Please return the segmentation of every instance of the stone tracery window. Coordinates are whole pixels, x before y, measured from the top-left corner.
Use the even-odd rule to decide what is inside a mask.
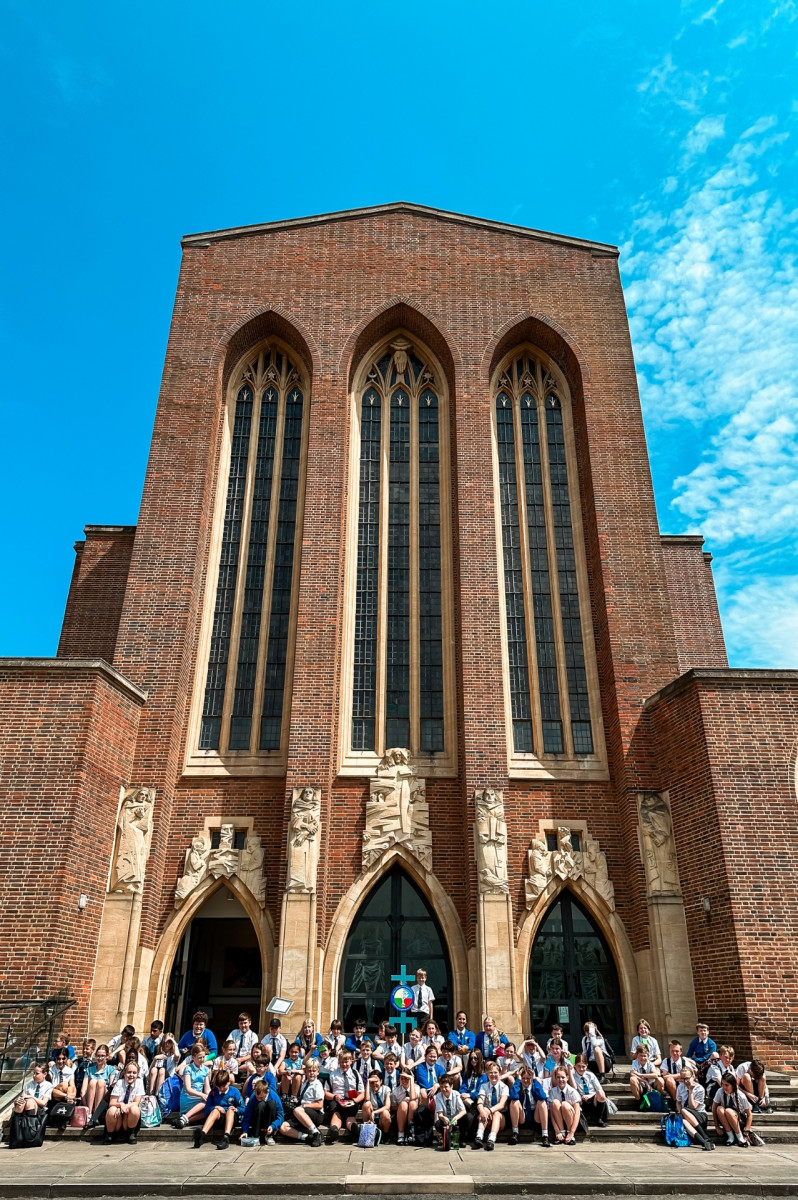
[[[198,738],[199,751],[245,759],[279,755],[285,748],[290,700],[291,631],[298,572],[294,570],[301,533],[301,484],[306,387],[300,369],[280,343],[272,342],[248,355],[231,384],[230,443],[218,570]]]
[[[565,383],[543,355],[528,349],[514,352],[499,370],[493,391],[494,399],[503,564],[505,635],[513,756],[572,760],[597,753],[595,695],[591,696],[589,668],[594,666],[581,537],[575,537],[571,503],[579,503],[574,464],[569,461],[565,423],[570,419],[570,401]]]
[[[353,464],[357,489],[357,509],[352,513],[356,539],[350,547],[353,558],[354,623],[351,638],[351,686],[344,758],[380,757],[389,747],[402,746],[443,766],[450,754],[451,640],[450,550],[446,416],[447,393],[443,374],[423,345],[396,333],[371,354],[359,373],[355,391],[356,431]]]

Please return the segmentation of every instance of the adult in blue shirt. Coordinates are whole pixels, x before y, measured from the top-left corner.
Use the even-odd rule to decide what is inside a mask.
[[[487,1016],[483,1023],[483,1030],[475,1036],[475,1048],[481,1052],[485,1061],[496,1060],[498,1045],[505,1046],[509,1043],[507,1036],[498,1031],[494,1020]]]
[[[692,1059],[699,1064],[705,1061],[718,1051],[716,1044],[709,1036],[709,1027],[702,1022],[696,1025],[696,1036],[691,1042],[687,1052],[687,1057]]]
[[[186,1032],[181,1038],[178,1044],[178,1049],[182,1052],[188,1051],[197,1040],[201,1038],[205,1041],[208,1047],[209,1054],[216,1056],[218,1052],[217,1042],[213,1033],[207,1028],[208,1014],[203,1011],[197,1011],[193,1017],[192,1029]]]
[[[464,1065],[468,1055],[475,1047],[476,1034],[467,1027],[468,1023],[467,1015],[463,1010],[456,1014],[455,1026],[449,1033],[450,1040],[455,1044],[457,1054],[462,1058]]]

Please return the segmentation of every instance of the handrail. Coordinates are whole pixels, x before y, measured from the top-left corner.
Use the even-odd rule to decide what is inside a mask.
[[[21,1045],[22,1071],[20,1083],[23,1088],[29,1071],[34,1064],[27,1052],[43,1032],[47,1031],[46,1050],[51,1049],[56,1025],[67,1011],[76,1005],[77,1001],[62,995],[43,998],[20,998],[8,999],[0,1002],[0,1018],[6,1027],[2,1055],[0,1059],[0,1083],[6,1069],[10,1050]],[[31,1018],[30,1023],[25,1019],[29,1013]],[[23,1027],[19,1033],[15,1027]],[[13,1020],[11,1014],[18,1014]]]

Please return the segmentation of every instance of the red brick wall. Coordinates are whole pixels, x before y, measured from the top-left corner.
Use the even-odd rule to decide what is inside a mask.
[[[100,656],[109,663],[113,661],[136,526],[88,526],[84,528],[85,541],[75,543],[76,560],[68,595],[58,650],[58,657]]]
[[[691,950],[698,1011],[709,1020],[715,1039],[734,1043],[738,1060],[751,1048],[771,1063],[798,1067],[798,880],[794,864],[794,848],[798,842],[798,805],[795,770],[798,739],[798,672],[698,670],[682,677],[649,703],[647,714],[663,765],[663,784],[670,793]],[[701,906],[704,896],[710,900],[710,915]]]
[[[450,387],[458,683],[459,779],[430,783],[435,863],[461,912],[467,939],[473,940],[476,889],[471,836],[474,788],[489,782],[506,789],[519,864],[540,816],[589,815],[603,844],[612,845],[613,879],[636,948],[648,942],[633,797],[640,786],[656,786],[656,764],[638,728],[643,701],[677,674],[678,665],[631,349],[616,259],[613,251],[404,210],[271,229],[185,246],[151,453],[114,663],[152,694],[142,718],[135,768],[136,779],[160,790],[144,915],[144,936],[151,945],[169,912],[179,857],[205,806],[223,801],[231,813],[253,810],[265,836],[282,830],[292,786],[310,782],[323,786],[325,846],[318,911],[325,934],[338,901],[359,874],[363,783],[336,779],[349,412],[348,386],[361,354],[379,337],[400,324],[427,342],[443,361]],[[286,780],[181,780],[216,484],[225,378],[241,352],[271,331],[290,343],[312,369],[307,483],[289,761]],[[491,440],[490,373],[502,354],[526,339],[550,353],[566,373],[574,396],[580,487],[611,778],[607,784],[507,783]],[[269,875],[269,903],[277,919],[282,860]],[[462,859],[451,855],[451,837],[462,850]]]
[[[661,539],[667,586],[672,610],[680,672],[696,667],[723,668],[728,666],[725,644],[711,567],[712,555],[703,551],[704,538],[697,536],[681,536],[663,535]]]
[[[111,859],[120,786],[129,785],[142,695],[108,672],[99,661],[17,660],[0,659],[0,702],[4,716],[0,728],[0,844],[3,853],[0,874],[0,991],[2,999],[40,997],[64,990],[79,1002],[69,1017],[69,1030],[76,1038],[85,1032],[108,869]],[[89,901],[83,913],[78,910],[78,895],[85,892]]]

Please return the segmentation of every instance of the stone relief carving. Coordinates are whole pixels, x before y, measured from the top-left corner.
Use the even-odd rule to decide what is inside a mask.
[[[503,793],[489,787],[475,790],[476,811],[475,830],[475,844],[479,890],[484,893],[497,892],[505,893],[509,892],[507,857],[507,828],[504,814]]]
[[[320,829],[321,789],[307,786],[293,789],[292,806],[288,837],[288,857],[286,890],[290,892],[311,893],[315,891],[320,848]]]
[[[235,849],[235,827],[233,823],[226,822],[221,825],[219,847],[212,848],[210,838],[203,834],[194,837],[186,852],[183,875],[179,878],[175,891],[175,907],[179,907],[187,897],[209,877],[217,879],[237,876],[250,891],[262,907],[265,903],[264,854],[259,835],[248,832],[243,850]]]
[[[640,823],[639,827],[641,847],[649,895],[681,895],[677,858],[669,800],[661,793],[642,793],[638,798]]]
[[[580,850],[574,850],[571,829],[565,826],[559,826],[556,831],[557,837],[557,849],[548,851],[543,828],[532,842],[528,854],[529,874],[525,881],[526,907],[531,909],[553,879],[583,879],[597,891],[606,902],[610,909],[614,909],[614,887],[609,878],[606,855],[601,851],[598,841],[590,836],[585,826],[580,834]]]
[[[429,811],[425,789],[425,780],[416,776],[414,769],[409,762],[409,753],[406,749],[396,748],[387,751],[376,770],[376,778],[370,779],[370,794],[366,804],[366,823],[363,837],[362,864],[363,870],[369,869],[394,845],[402,845],[417,857],[426,870],[432,870],[432,837],[429,825]]]
[[[135,787],[124,791],[117,820],[115,849],[111,879],[110,892],[135,893],[142,892],[152,833],[153,812],[156,792],[153,788]]]

